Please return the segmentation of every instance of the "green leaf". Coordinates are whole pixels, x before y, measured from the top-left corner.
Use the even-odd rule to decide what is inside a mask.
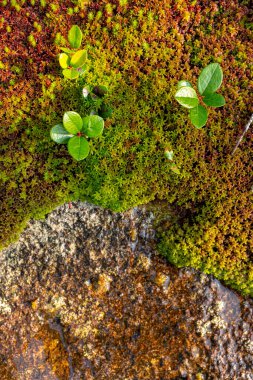
[[[76,134],[81,131],[81,130],[83,126],[83,122],[81,117],[78,113],[71,111],[64,113],[63,119],[63,123],[64,127],[68,132],[72,134]]]
[[[75,79],[79,77],[79,73],[78,70],[77,70],[73,68],[69,69],[64,69],[62,72],[65,78],[70,79]]]
[[[64,128],[62,124],[58,124],[51,128],[50,133],[51,139],[57,143],[62,144],[62,143],[66,143],[72,136],[73,138],[73,134],[69,134],[69,132]]]
[[[174,155],[173,151],[170,151],[166,150],[165,153],[165,157],[169,160],[173,161],[173,155]]]
[[[70,155],[75,159],[79,161],[82,160],[88,156],[90,148],[88,141],[83,137],[75,136],[68,141],[68,150]]]
[[[86,73],[88,66],[89,65],[85,64],[83,66],[75,70],[79,71],[78,72],[80,76],[82,76]]]
[[[68,34],[68,40],[72,48],[78,49],[80,47],[82,40],[82,33],[80,29],[77,25],[73,25]]]
[[[191,83],[187,81],[183,80],[182,80],[178,82],[177,88],[180,89],[182,87],[192,87]]]
[[[64,69],[68,68],[70,64],[70,60],[68,55],[64,53],[61,53],[59,56],[59,60],[60,66]]]
[[[176,92],[175,96],[176,100],[183,106],[189,109],[196,107],[198,104],[199,103],[197,95],[194,89],[190,87],[182,87]]]
[[[96,137],[102,134],[103,133],[104,125],[104,121],[100,116],[96,115],[91,115],[84,118],[83,119],[83,127],[82,132],[89,137]]]
[[[71,54],[75,53],[76,52],[67,48],[61,47],[60,48],[61,50],[66,53]]]
[[[205,95],[213,93],[219,88],[222,82],[223,76],[222,70],[220,65],[217,63],[212,63],[203,69],[198,79],[198,89],[201,95]]]
[[[215,107],[220,107],[225,105],[225,100],[223,96],[219,94],[215,93],[214,94],[210,94],[206,96],[203,98],[203,102],[208,106]]]
[[[206,123],[208,115],[207,111],[203,106],[199,105],[195,106],[197,107],[191,109],[190,112],[190,119],[193,124],[196,128],[202,128]]]
[[[87,58],[87,54],[86,50],[79,50],[81,51],[77,51],[72,57],[70,63],[71,66],[75,68],[79,68],[83,66]]]
[[[179,175],[180,174],[180,170],[178,168],[175,163],[171,163],[170,166],[170,170],[171,170],[175,173]]]

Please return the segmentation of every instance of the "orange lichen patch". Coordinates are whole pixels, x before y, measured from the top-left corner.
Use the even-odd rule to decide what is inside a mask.
[[[174,282],[166,296],[154,282],[152,277],[153,267],[160,273],[169,272],[162,263],[158,261],[150,269],[129,267],[123,277],[118,277],[111,288],[105,292],[82,293],[83,300],[79,298],[80,290],[76,286],[78,277],[66,277],[61,284],[52,284],[53,288],[60,290],[63,294],[68,289],[75,298],[69,300],[71,306],[58,311],[66,325],[63,331],[68,351],[63,345],[61,336],[56,328],[52,328],[52,322],[40,324],[39,318],[33,313],[33,326],[37,332],[31,336],[22,335],[26,329],[21,329],[18,333],[25,341],[22,346],[18,363],[16,363],[16,372],[25,371],[28,380],[32,380],[37,368],[41,376],[51,376],[50,379],[57,379],[64,380],[69,378],[69,355],[71,355],[74,371],[82,376],[94,379],[98,376],[104,380],[107,376],[116,380],[123,374],[126,378],[133,379],[138,374],[142,379],[159,378],[163,376],[171,380],[185,371],[183,363],[187,353],[191,351],[192,345],[198,345],[199,352],[205,352],[201,339],[193,332],[187,335],[187,331],[192,331],[193,323],[185,320],[186,306],[190,308],[191,293],[188,289],[188,284],[184,277],[175,281],[175,269],[170,269],[169,274]],[[15,320],[15,315],[11,316],[8,329],[15,323],[21,326],[23,319],[19,312],[19,320]],[[41,288],[40,297],[41,309],[36,311],[44,313],[43,299],[46,295]],[[81,276],[80,267],[77,263],[75,271]],[[17,349],[15,345],[10,348],[9,355]],[[197,369],[200,362],[196,361],[192,366]],[[197,315],[198,307],[195,303],[194,311]]]
[[[249,270],[251,264],[249,231],[251,223],[251,171],[252,130],[251,128],[233,158],[231,152],[253,109],[251,104],[252,82],[250,69],[251,57],[250,1],[203,1],[199,2],[158,0],[146,1],[88,1],[82,2],[53,0],[53,2],[22,2],[17,6],[5,1],[2,7],[0,51],[0,120],[0,179],[1,247],[14,240],[30,218],[43,215],[60,203],[74,199],[87,200],[118,212],[157,199],[173,204],[185,217],[164,235],[163,253],[177,265],[190,265],[212,272],[247,293],[251,293],[252,283]],[[92,85],[103,84],[109,88],[108,98],[114,111],[101,138],[94,143],[89,158],[77,164],[68,154],[65,146],[57,145],[50,140],[49,129],[61,121],[64,111],[73,110],[84,116],[91,110],[82,98],[81,91],[86,82]],[[177,106],[174,97],[177,81],[185,78],[195,86],[200,70],[211,62],[220,62],[225,77],[220,91],[227,101],[223,108],[210,110],[206,127],[197,131],[188,121],[186,112]],[[61,46],[66,46],[68,30],[75,23],[82,29],[84,45],[89,55],[87,76],[75,82],[66,81],[63,77],[57,59]],[[175,164],[181,174],[173,172],[163,154],[167,147],[174,152]],[[243,286],[240,279],[241,270],[245,273]],[[210,235],[209,244],[201,237]]]
[[[110,285],[112,281],[112,278],[109,276],[105,274],[100,274],[99,277],[98,282],[96,287],[96,291],[101,294],[103,294],[109,291],[110,289]]]
[[[170,280],[169,276],[163,273],[157,273],[156,277],[155,278],[155,283],[161,287],[165,290],[167,290]]]
[[[65,380],[69,379],[69,369],[68,354],[61,341],[60,336],[58,332],[51,329],[49,326],[46,325],[33,337],[43,343],[42,347],[43,353],[47,359],[46,359],[53,373],[58,379]]]
[[[8,365],[8,364],[1,361],[0,362],[0,373],[1,379],[6,380],[15,380],[15,376],[14,378]]]
[[[31,306],[33,310],[37,310],[38,306],[38,300],[35,300],[31,302]]]

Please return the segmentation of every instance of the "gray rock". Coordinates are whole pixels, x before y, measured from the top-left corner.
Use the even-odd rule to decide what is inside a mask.
[[[252,380],[253,354],[252,322],[253,306],[252,300],[243,298],[225,287],[215,279],[189,268],[175,269],[155,252],[155,232],[152,226],[154,215],[144,207],[134,209],[122,214],[114,213],[86,203],[76,202],[70,208],[66,205],[59,207],[43,221],[31,221],[17,242],[0,252],[0,379],[48,380],[61,379],[137,380],[142,379],[154,380],[183,379]]]

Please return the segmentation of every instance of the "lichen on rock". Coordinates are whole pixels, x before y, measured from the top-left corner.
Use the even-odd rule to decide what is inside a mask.
[[[23,378],[27,380],[41,379],[60,380],[87,378],[104,380],[167,379],[183,378],[192,379],[251,379],[253,303],[250,299],[246,300],[224,286],[214,278],[191,269],[177,269],[166,262],[155,250],[156,242],[153,226],[154,214],[145,207],[136,208],[125,213],[114,213],[86,203],[73,203],[70,209],[67,204],[58,208],[43,221],[31,221],[17,242],[1,252],[0,269],[0,288],[3,309],[12,311],[0,314],[0,373],[3,380]],[[132,228],[136,231],[136,246],[132,245]]]

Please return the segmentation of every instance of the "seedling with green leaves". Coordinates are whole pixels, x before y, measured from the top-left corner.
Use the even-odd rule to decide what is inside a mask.
[[[212,63],[205,67],[202,71],[199,76],[197,84],[198,90],[200,94],[200,97],[198,97],[196,92],[188,81],[183,80],[178,83],[178,89],[175,95],[175,99],[184,107],[189,109],[189,113],[190,119],[193,125],[197,128],[202,128],[206,124],[208,116],[207,110],[204,106],[199,103],[202,102],[207,106],[214,107],[220,107],[224,105],[225,101],[224,97],[216,92],[221,85],[223,77],[223,73],[221,67],[218,63]]]
[[[72,111],[64,113],[63,119],[63,123],[55,125],[50,131],[50,135],[53,141],[60,144],[67,144],[69,154],[75,159],[79,161],[82,160],[88,156],[90,149],[88,138],[92,138],[97,137],[102,135],[104,127],[104,119],[97,115],[90,115],[83,118],[77,113]]]
[[[63,70],[62,72],[64,76],[68,79],[75,79],[84,74],[88,66],[84,64],[87,60],[87,50],[77,50],[80,48],[82,41],[82,33],[80,29],[77,25],[73,25],[68,34],[68,40],[70,45],[72,49],[61,47],[62,52],[59,56],[59,63]]]

